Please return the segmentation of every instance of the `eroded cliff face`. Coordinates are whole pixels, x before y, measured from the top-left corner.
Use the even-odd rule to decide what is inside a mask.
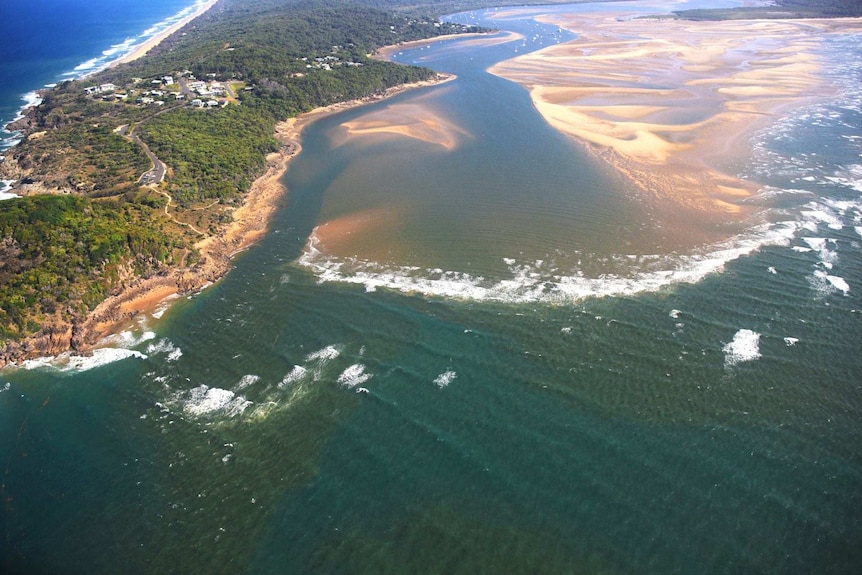
[[[203,251],[204,255],[194,267],[165,270],[146,278],[127,278],[114,294],[84,316],[65,321],[57,317],[50,320],[35,334],[19,342],[11,341],[0,344],[0,367],[32,359],[56,356],[65,352],[86,355],[106,337],[132,325],[141,314],[150,311],[169,296],[196,293],[220,279],[232,268],[231,258],[236,252],[233,246],[223,240],[210,241]]]
[[[37,115],[37,110],[35,106],[31,106],[22,110],[21,117],[12,122],[8,123],[6,126],[6,130],[11,132],[20,131],[25,132],[29,129],[36,123]]]
[[[0,348],[0,367],[32,358],[54,356],[74,348],[75,332],[73,325],[63,322],[45,326],[35,335],[22,342],[8,342]]]

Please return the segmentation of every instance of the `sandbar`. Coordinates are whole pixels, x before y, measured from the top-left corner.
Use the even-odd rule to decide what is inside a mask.
[[[441,148],[447,151],[453,151],[465,140],[473,137],[468,131],[447,119],[423,103],[421,97],[411,102],[392,104],[382,109],[341,124],[342,133],[340,140],[336,140],[337,145],[350,138],[359,136],[372,137],[405,137],[421,141]]]
[[[748,142],[755,131],[773,121],[787,109],[830,96],[834,88],[822,76],[819,51],[824,35],[862,32],[862,19],[784,20],[702,22],[681,20],[633,18],[631,14],[554,14],[539,18],[579,34],[576,39],[491,66],[489,72],[526,86],[537,110],[553,127],[583,143],[589,151],[627,177],[644,196],[664,203],[669,201],[704,220],[715,221],[747,215],[741,200],[757,190],[757,184],[737,178],[735,168],[750,155]]]

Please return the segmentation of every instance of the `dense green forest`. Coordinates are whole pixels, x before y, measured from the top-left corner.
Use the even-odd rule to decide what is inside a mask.
[[[46,323],[51,323],[58,317],[81,315],[105,298],[109,290],[125,278],[151,273],[170,260],[175,246],[157,213],[147,206],[126,202],[121,205],[68,195],[41,195],[4,201],[0,212],[0,339],[16,339],[39,330]]]
[[[249,189],[251,175],[262,167],[266,153],[277,150],[279,145],[273,136],[273,122],[262,121],[257,110],[244,106],[232,106],[216,113],[203,112],[185,108],[170,114],[163,114],[143,126],[141,136],[149,142],[150,149],[163,161],[172,167],[173,173],[164,186],[182,206],[206,199],[231,199]]]
[[[852,17],[862,16],[862,0],[775,0],[774,5],[755,7],[741,7],[730,9],[707,9],[685,10],[675,12],[680,18],[705,20],[742,19],[785,18]]]

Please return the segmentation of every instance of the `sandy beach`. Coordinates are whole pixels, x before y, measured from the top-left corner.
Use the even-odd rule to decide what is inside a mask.
[[[538,111],[553,127],[571,136],[624,175],[647,197],[660,202],[670,201],[703,219],[718,220],[746,215],[738,201],[756,191],[757,184],[737,178],[734,168],[750,154],[747,143],[754,131],[773,120],[785,109],[827,96],[832,88],[821,78],[817,51],[824,34],[857,33],[862,29],[862,20],[748,21],[699,22],[679,20],[632,19],[630,14],[572,15],[546,16],[543,20],[580,34],[577,39],[495,65],[488,71],[526,86]]]
[[[197,18],[204,14],[216,4],[219,0],[208,0],[200,5],[195,11],[168,28],[143,43],[128,54],[111,63],[112,66],[130,62],[145,56],[150,50]]]
[[[383,47],[378,50],[372,57],[383,60],[389,60],[392,56],[405,49],[411,49],[424,46],[429,46],[433,43],[456,39],[459,40],[458,46],[462,48],[465,44],[472,45],[478,44],[485,45],[491,45],[500,44],[523,38],[522,36],[513,32],[493,33],[478,33],[470,33],[450,35],[443,35],[426,39],[409,41]]]

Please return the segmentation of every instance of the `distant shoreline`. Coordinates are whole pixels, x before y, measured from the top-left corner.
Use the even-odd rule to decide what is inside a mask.
[[[134,61],[144,56],[151,50],[157,46],[166,39],[174,34],[190,23],[204,14],[219,2],[219,0],[208,0],[195,11],[158,34],[153,36],[129,53],[110,63],[108,68]]]

